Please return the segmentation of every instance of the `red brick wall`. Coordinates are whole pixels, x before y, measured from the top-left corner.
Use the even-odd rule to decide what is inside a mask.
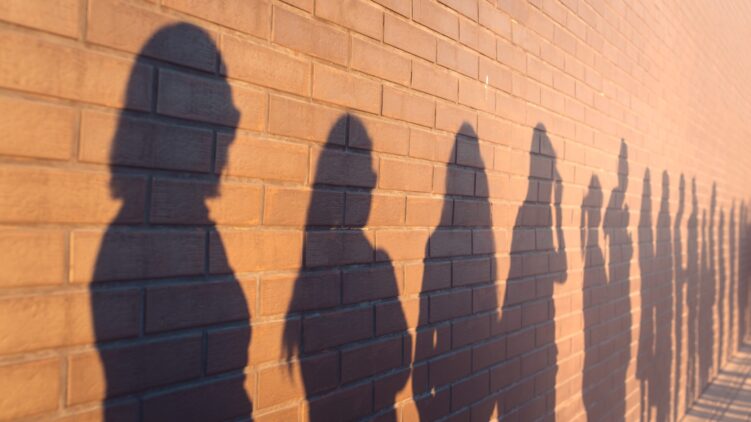
[[[743,40],[751,39],[751,7],[704,1],[473,0],[5,0],[0,9],[0,419],[45,418],[79,420],[218,420],[253,415],[253,420],[345,420],[373,416],[387,420],[485,420],[499,416],[511,420],[664,420],[680,417],[735,350],[748,327],[749,230],[748,199],[750,64]]]

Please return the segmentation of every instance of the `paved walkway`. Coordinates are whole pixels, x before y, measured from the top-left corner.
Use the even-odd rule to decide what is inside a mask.
[[[751,421],[751,345],[746,345],[741,347],[737,355],[732,358],[713,383],[709,386],[684,419],[685,422],[718,421],[734,422],[739,421]]]

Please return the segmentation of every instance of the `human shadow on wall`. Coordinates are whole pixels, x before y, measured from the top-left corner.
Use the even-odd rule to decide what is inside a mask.
[[[411,353],[411,338],[407,333],[407,322],[400,302],[395,300],[377,303],[373,301],[398,298],[400,292],[394,268],[386,251],[375,247],[372,232],[365,230],[372,204],[372,191],[376,185],[377,177],[371,152],[372,142],[360,120],[353,116],[347,115],[341,117],[331,129],[326,144],[318,152],[312,181],[313,189],[307,211],[303,252],[303,270],[295,280],[291,299],[288,306],[283,342],[283,347],[288,359],[298,359],[307,401],[308,418],[312,421],[332,421],[361,419],[377,411],[381,420],[396,420],[394,405],[397,393],[403,388],[409,377],[409,357]],[[375,383],[359,381],[369,377],[379,377]],[[344,349],[340,346],[356,341],[359,345]],[[346,266],[342,273],[336,267]],[[349,212],[345,215],[345,200]],[[302,320],[302,332],[298,327]],[[326,394],[336,388],[337,392]]]
[[[686,284],[686,274],[684,269],[682,253],[683,249],[682,242],[682,231],[681,226],[684,214],[685,200],[685,178],[681,173],[679,184],[679,196],[678,209],[673,224],[673,254],[674,276],[674,298],[675,320],[674,329],[675,351],[674,373],[673,376],[674,384],[672,388],[673,396],[673,420],[678,420],[680,409],[680,393],[682,386],[686,381],[685,377],[682,380],[683,342],[683,338],[684,324],[683,320],[684,292]],[[683,400],[687,400],[686,396]]]
[[[696,180],[692,177],[691,188],[691,210],[687,222],[687,246],[686,251],[687,255],[685,272],[686,280],[687,329],[687,337],[686,382],[685,386],[686,392],[685,411],[689,408],[694,399],[698,397],[701,389],[697,386],[698,372],[698,341],[699,335],[698,330],[700,266],[699,257],[699,242],[698,205]]]
[[[421,421],[435,420],[471,402],[472,398],[462,400],[456,391],[467,387],[450,386],[457,378],[448,371],[451,360],[470,354],[467,346],[497,335],[497,325],[490,322],[497,319],[498,304],[494,265],[495,241],[485,165],[473,126],[463,123],[455,136],[450,158],[447,164],[439,224],[430,235],[425,247],[418,319],[412,377],[413,399]],[[491,340],[477,348],[480,359],[475,360],[473,385],[479,385],[481,395],[473,399],[488,396],[489,374],[486,368],[503,360],[502,342]],[[482,405],[476,407],[472,414],[479,420],[488,420],[494,410],[495,402],[487,399]],[[449,355],[450,350],[463,349],[457,354]]]
[[[509,371],[513,364],[519,364],[519,357],[526,353],[528,360],[534,355],[538,364],[532,367],[526,375],[535,375],[510,387],[502,396],[502,416],[512,418],[517,416],[523,420],[532,420],[545,416],[554,418],[554,408],[556,401],[556,378],[558,370],[555,320],[556,312],[553,296],[555,283],[564,283],[567,279],[567,264],[561,204],[563,193],[563,184],[557,165],[557,156],[544,125],[538,122],[534,130],[530,150],[530,165],[526,195],[517,212],[511,236],[510,259],[500,323],[501,331],[507,334],[506,340],[507,344],[506,359],[513,360],[509,366]],[[502,380],[511,383],[516,381],[514,376],[505,376]]]
[[[702,242],[700,291],[699,324],[699,385],[703,387],[711,380],[713,374],[714,350],[716,289],[715,280],[715,265],[714,252],[715,248],[714,233],[714,223],[716,204],[716,184],[713,183],[711,197],[709,217],[704,209],[702,216]]]
[[[624,420],[626,416],[626,376],[631,354],[630,262],[633,254],[632,237],[628,231],[629,219],[629,210],[625,197],[628,186],[628,145],[622,140],[618,160],[618,185],[611,191],[604,217],[600,219],[603,196],[598,177],[593,175],[587,193],[582,204],[581,242],[584,252],[583,306],[584,310],[585,352],[582,389],[588,420]],[[599,227],[601,223],[607,243],[608,260],[605,268],[605,257],[599,244]]]
[[[654,279],[652,272],[652,267],[655,261],[654,238],[652,227],[651,182],[650,169],[646,169],[643,179],[642,198],[638,228],[641,312],[636,373],[636,377],[640,383],[640,398],[641,420],[652,420],[652,402],[649,395],[649,390],[652,385],[652,370],[655,352],[654,344],[655,330],[655,297],[652,286]]]
[[[106,384],[100,398],[109,401],[127,397],[136,397],[141,406],[140,417],[145,420],[218,420],[250,415],[252,409],[243,369],[247,363],[251,335],[250,316],[243,289],[226,260],[221,236],[217,233],[205,201],[221,195],[219,175],[223,170],[239,117],[229,84],[216,73],[216,60],[221,58],[211,36],[199,28],[188,24],[177,24],[160,29],[146,42],[136,60],[126,91],[125,106],[119,117],[109,156],[111,171],[111,195],[122,202],[121,208],[102,238],[91,285],[91,305],[97,348]],[[185,85],[159,86],[159,96],[149,105],[143,101],[155,83],[144,78],[144,68],[156,63],[154,58],[176,61],[189,56],[205,58],[215,64],[202,90]],[[209,104],[214,108],[194,110],[196,120],[221,122],[191,128],[164,125],[155,119],[161,110],[163,90],[179,90],[170,93],[192,98],[190,107]],[[205,347],[203,337],[209,335],[209,326],[231,322],[233,341],[224,345],[219,365],[214,366],[212,345]],[[181,180],[150,173],[148,178],[141,176],[144,171],[155,168],[172,170],[196,183],[181,184]],[[144,394],[163,385],[189,385],[196,388],[185,394],[172,390]],[[120,420],[123,415],[118,406],[105,406],[104,421]],[[137,292],[112,289],[134,280],[145,283],[144,290]],[[136,332],[123,333],[122,327],[132,322],[131,317],[139,327]],[[123,337],[135,337],[139,343],[115,342]],[[219,380],[203,389],[196,381]],[[212,155],[212,139],[218,132],[220,139]],[[151,183],[149,190],[139,188],[138,183]],[[144,305],[136,305],[142,294],[145,299]],[[77,371],[76,359],[72,360],[72,370]],[[137,115],[124,109],[142,110]],[[178,77],[178,71],[171,70],[172,77]]]
[[[657,218],[656,227],[655,261],[652,268],[654,279],[653,289],[654,297],[655,327],[653,372],[649,388],[650,402],[656,409],[656,419],[662,421],[668,420],[670,415],[671,397],[670,392],[671,366],[673,354],[672,343],[674,308],[673,310],[673,258],[671,229],[670,202],[670,180],[667,172],[662,173],[662,189],[660,205]]]

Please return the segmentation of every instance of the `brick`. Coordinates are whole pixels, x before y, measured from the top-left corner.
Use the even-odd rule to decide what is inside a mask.
[[[411,76],[411,61],[406,57],[387,47],[356,37],[352,37],[352,46],[350,64],[352,68],[379,78],[403,85],[409,85]]]
[[[303,322],[303,343],[305,352],[311,352],[341,345],[355,341],[373,337],[373,312],[371,308],[358,308],[358,309],[334,311],[305,318]]]
[[[338,352],[332,353],[323,353],[288,364],[282,364],[262,369],[259,373],[258,378],[259,387],[258,394],[254,399],[254,406],[260,409],[268,407],[294,399],[305,398],[307,394],[311,395],[337,387],[339,368]]]
[[[377,82],[322,65],[314,64],[313,71],[313,85],[312,94],[314,98],[340,105],[374,113],[378,113],[381,108],[381,85]]]
[[[500,65],[496,62],[483,58],[479,58],[479,80],[494,87],[510,93],[512,90],[512,73],[509,69]]]
[[[200,0],[166,0],[162,3],[168,7],[195,16],[202,18],[221,25],[262,38],[267,38],[270,30],[270,9],[268,0],[260,0],[249,3],[242,0],[224,0],[207,5]]]
[[[402,288],[403,280],[400,269],[396,271],[390,263],[380,266],[371,266],[344,271],[342,279],[342,299],[344,304],[350,304],[364,301],[397,297]]]
[[[496,37],[492,32],[477,25],[475,22],[460,18],[459,21],[459,41],[463,44],[475,50],[488,57],[495,59],[496,57]]]
[[[411,3],[399,0],[373,0],[377,3],[387,8],[408,18],[411,17]]]
[[[485,165],[485,162],[492,163],[494,159],[493,157],[494,149],[492,146],[485,143],[479,143],[475,138],[466,138],[457,136],[456,144],[457,164],[467,166],[483,169],[491,165]]]
[[[329,308],[340,304],[341,276],[338,271],[324,271],[322,272],[306,272],[296,276],[279,275],[275,276],[262,276],[260,284],[260,315],[271,315]]]
[[[386,13],[384,24],[384,42],[409,53],[425,59],[429,61],[435,61],[436,57],[436,40],[434,36],[428,32],[410,23]]]
[[[460,103],[476,109],[485,111],[490,113],[494,112],[496,107],[495,105],[496,95],[495,91],[484,84],[475,80],[471,80],[462,78],[459,81],[459,92],[458,99]],[[476,117],[474,119],[476,122]]]
[[[436,294],[430,297],[430,323],[443,321],[470,314],[472,297],[470,290],[454,290],[450,292]]]
[[[33,28],[40,29],[75,38],[79,32],[79,12],[80,8],[78,0],[66,0],[52,4],[37,0],[28,1],[24,0],[10,0],[0,5],[0,19]]]
[[[309,62],[295,58],[276,50],[258,45],[229,35],[223,35],[222,42],[222,51],[224,58],[221,69],[221,73],[233,79],[241,80],[295,94],[308,95],[310,91],[311,79],[311,66]]]
[[[50,223],[81,223],[142,222],[146,188],[145,178],[138,176],[124,176],[116,175],[112,179],[105,173],[25,167],[15,167],[7,166],[0,169],[0,189],[4,193],[0,198],[0,221],[23,223],[41,222]],[[122,203],[112,197],[114,195],[121,199]],[[111,193],[111,187],[117,191]]]
[[[405,265],[405,279],[406,291],[409,293],[418,293],[447,288],[451,285],[451,262],[430,261],[425,260],[423,264],[411,264]]]
[[[308,12],[311,13],[313,12],[314,2],[313,0],[282,0],[286,3],[303,10]]]
[[[267,186],[265,190],[263,219],[264,225],[271,226],[338,226],[344,223],[345,196],[343,192],[329,191],[318,188],[314,190]],[[311,207],[314,196],[317,206]],[[350,218],[348,213],[346,218]]]
[[[234,321],[247,322],[251,316],[251,310],[256,301],[256,281],[252,280],[247,280],[163,286],[150,287],[146,289],[146,296],[145,329],[147,333],[165,331],[198,326],[212,325],[224,322]]]
[[[335,231],[308,231],[305,246],[305,266],[310,267],[339,265],[373,262],[374,256],[372,233],[359,230],[339,230]]]
[[[425,226],[429,227],[442,226],[447,226],[452,224],[453,207],[453,201],[446,199],[441,199],[425,197],[417,197],[409,196],[407,199],[407,226]]]
[[[490,320],[488,314],[484,314],[463,319],[452,321],[452,348],[457,349],[466,345],[478,342],[489,337],[490,333]]]
[[[333,22],[373,38],[380,40],[383,34],[383,12],[378,8],[361,0],[347,0],[343,2],[338,0],[322,0],[315,3],[315,14],[319,17]]]
[[[449,323],[435,325],[416,331],[415,338],[415,342],[413,354],[413,361],[415,362],[437,356],[443,355],[449,351],[451,347],[450,338],[451,332]]]
[[[391,189],[413,191],[430,192],[432,184],[432,166],[416,161],[406,161],[383,158],[381,162],[380,174],[382,175],[378,186],[384,189]]]
[[[346,383],[374,375],[402,366],[402,337],[396,337],[367,343],[342,351],[341,358],[342,382]]]
[[[180,179],[154,178],[152,184],[151,195],[150,222],[160,224],[201,224],[256,225],[260,223],[262,189],[258,186],[237,183],[225,182],[218,186],[216,182],[202,182]]]
[[[403,332],[408,328],[415,328],[426,325],[428,321],[428,301],[417,298],[406,300],[398,300],[380,303],[375,306],[376,326],[376,336],[395,333]]]
[[[158,394],[150,396],[143,401],[143,421],[159,421],[171,418],[204,420],[213,418],[228,419],[246,414],[251,411],[251,403],[250,392],[255,388],[255,373],[249,373],[178,390]]]
[[[383,195],[379,194],[351,192],[347,193],[346,202],[345,224],[348,226],[363,226],[367,225],[371,227],[386,226],[394,226],[403,225],[405,218],[405,197],[398,195]]]
[[[453,226],[492,226],[490,205],[487,201],[477,200],[459,200],[457,199],[454,204],[454,217]]]
[[[229,328],[224,328],[208,331],[206,355],[207,355],[206,372],[212,374],[285,358],[284,342],[288,339],[299,338],[301,332],[299,319],[277,322],[273,322]]]
[[[472,78],[477,78],[478,74],[478,56],[474,53],[457,44],[452,43],[439,39],[437,46],[437,63],[450,69],[454,70]]]
[[[499,144],[507,143],[511,135],[513,128],[512,124],[508,121],[495,118],[480,112],[478,118],[477,135],[480,140],[484,141],[488,141]],[[501,150],[496,148],[496,161],[500,160],[502,156],[497,152]],[[491,163],[489,160],[484,167],[488,168],[492,167]]]
[[[447,194],[473,196],[475,192],[475,171],[454,166],[445,167],[437,166],[434,171],[434,192],[440,194]]]
[[[83,293],[79,292],[64,294],[11,297],[0,300],[0,309],[6,317],[0,324],[5,335],[0,341],[0,354],[7,354],[33,351],[137,336],[140,329],[140,292],[134,289]]]
[[[453,146],[454,141],[451,137],[441,134],[418,129],[412,128],[410,132],[410,156],[445,163],[455,162],[455,152]]]
[[[435,102],[428,98],[416,95],[406,91],[388,86],[383,86],[383,108],[382,112],[383,116],[397,119],[429,127],[434,126],[435,116]]]
[[[428,239],[428,230],[407,229],[383,229],[376,231],[376,244],[379,251],[388,251],[388,255],[377,256],[377,260],[382,261],[387,259],[397,261],[424,258]]]
[[[471,370],[471,354],[470,349],[445,355],[430,362],[430,384],[437,387],[449,384],[470,374]]]
[[[62,388],[60,384],[62,367],[58,359],[52,358],[12,364],[7,364],[0,366],[0,390],[2,394],[0,400],[0,417],[9,420],[47,412],[57,409],[58,405],[60,392]]]
[[[201,371],[201,336],[191,335],[145,343],[122,346],[99,351],[88,351],[70,355],[68,359],[68,404],[75,404],[142,391],[148,388],[169,384],[198,377]]]
[[[497,57],[503,63],[516,70],[523,73],[526,73],[527,67],[526,65],[527,61],[527,56],[525,52],[522,48],[517,46],[506,40],[498,39],[496,51]]]
[[[416,422],[421,420],[420,417],[425,417],[429,420],[438,420],[444,417],[450,413],[450,389],[446,388],[435,392],[435,393],[419,399],[415,402],[406,402],[403,412],[403,420],[406,422]]]
[[[213,142],[213,133],[206,129],[181,126],[121,115],[85,110],[82,112],[81,129],[81,143],[78,154],[79,160],[86,162],[139,167],[206,172],[210,171]]]
[[[456,101],[458,97],[458,78],[450,73],[442,70],[438,70],[426,64],[414,60],[412,74],[412,88],[416,90],[452,101]]]
[[[281,180],[301,183],[305,181],[308,173],[308,146],[287,142],[282,142],[271,139],[251,136],[239,136],[235,137],[225,134],[219,134],[217,138],[217,144],[216,169],[218,173],[226,163],[225,172],[230,175],[257,178],[267,180]]]
[[[473,360],[472,367],[476,370],[479,368],[485,368],[498,363],[503,362],[506,358],[506,337],[496,337],[485,343],[480,344],[473,347]]]
[[[164,115],[254,130],[261,130],[265,125],[267,106],[266,94],[253,89],[237,86],[231,86],[223,79],[198,77],[174,71],[162,70],[159,74],[159,91],[157,103],[157,112]]]
[[[351,118],[349,128],[349,146],[368,150],[391,153],[398,155],[407,155],[409,146],[409,128],[405,126],[393,123],[387,120],[369,118],[361,116]]]
[[[376,182],[376,175],[374,169],[378,168],[378,162],[373,159],[370,154],[352,153],[331,149],[312,149],[312,161],[314,165],[311,169],[310,179],[317,185],[323,184],[332,185],[364,187],[374,187]]]
[[[273,40],[280,45],[326,60],[342,65],[346,65],[348,57],[348,38],[345,32],[335,29],[279,7],[274,7],[274,26]]]
[[[209,236],[209,271],[215,274],[220,273],[258,271],[269,269],[290,269],[300,267],[302,260],[302,235],[301,231],[281,230],[220,230],[211,232]]]
[[[342,421],[358,419],[364,417],[372,412],[373,404],[373,387],[371,383],[367,383],[339,390],[335,392],[312,401],[308,404],[309,408],[308,420],[313,421],[319,420],[336,421]]]
[[[468,136],[476,136],[472,131],[477,125],[477,112],[463,107],[459,107],[447,103],[437,102],[436,111],[436,128],[451,132],[464,134]]]
[[[511,18],[498,10],[495,5],[484,1],[479,1],[479,23],[499,35],[508,39],[511,38]]]
[[[416,392],[424,391],[427,381],[428,376],[427,365],[421,365],[411,370],[407,369],[395,372],[385,377],[381,377],[374,382],[374,405],[376,411],[381,409],[394,407],[395,403],[399,403],[411,398]]]
[[[471,403],[479,400],[489,393],[489,372],[484,371],[458,383],[457,383],[451,387],[451,409],[458,409]]]
[[[121,50],[184,65],[211,72],[215,69],[217,56],[216,35],[196,26],[184,24],[166,15],[158,14],[146,9],[133,6],[120,0],[96,0],[89,5],[86,33],[86,39],[91,42]]]
[[[3,271],[0,277],[0,287],[47,285],[61,285],[67,280],[67,235],[62,230],[34,230],[18,228],[8,228],[0,232],[0,250],[4,251],[4,258]],[[44,259],[44,265],[39,265],[40,256]]]
[[[461,286],[478,283],[482,283],[491,281],[491,259],[487,258],[476,258],[478,259],[459,260],[453,261],[453,286]]]
[[[478,0],[438,0],[443,4],[472,19],[476,21],[478,17]]]
[[[277,96],[271,94],[269,110],[269,132],[274,134],[307,140],[322,143],[344,145],[346,140],[347,119],[341,116],[340,112],[330,108]],[[294,119],[288,118],[295,115]]]
[[[91,230],[81,230],[73,232],[71,236],[71,281],[78,283],[85,283],[97,281],[123,280],[194,275],[201,274],[204,268],[205,234],[195,230],[178,231],[156,230],[138,230],[131,231],[111,229],[107,231]]]
[[[450,38],[458,39],[458,17],[448,10],[437,3],[433,0],[413,0],[412,4],[413,12],[413,20],[421,24]]]
[[[33,93],[120,108],[139,110],[148,110],[151,103],[152,67],[98,53],[79,49],[7,31],[0,31],[0,43],[3,47],[3,52],[0,56],[0,86]],[[50,69],[54,69],[54,78],[50,74]]]
[[[7,134],[5,140],[0,146],[0,155],[68,160],[71,156],[75,134],[76,118],[75,111],[71,108],[37,102],[27,101],[10,97],[2,97],[0,101],[0,113],[3,117],[0,121],[0,132]]]
[[[437,230],[430,236],[430,257],[464,256],[471,254],[471,230]]]

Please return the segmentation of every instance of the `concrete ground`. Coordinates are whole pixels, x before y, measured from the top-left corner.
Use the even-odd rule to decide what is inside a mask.
[[[744,345],[720,373],[714,382],[706,389],[701,397],[694,405],[684,419],[685,422],[713,421],[725,421],[729,422],[742,421],[751,421],[751,345]]]

